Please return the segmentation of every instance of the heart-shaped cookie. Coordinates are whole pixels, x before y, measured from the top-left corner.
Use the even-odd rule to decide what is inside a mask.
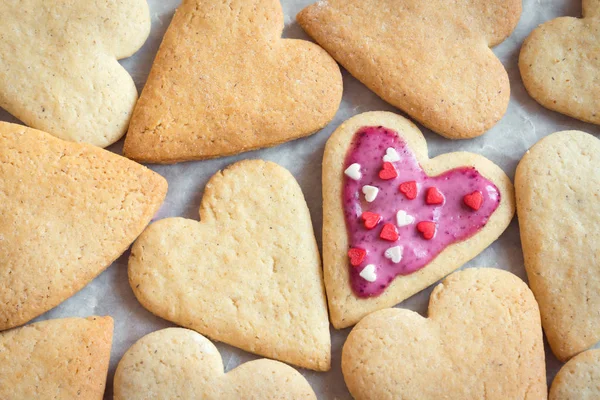
[[[68,399],[99,400],[103,399],[110,357],[113,331],[113,320],[109,317],[91,317],[86,319],[82,318],[71,318],[50,320],[36,323],[20,328],[0,333],[0,398],[5,400],[14,399]]]
[[[589,350],[576,356],[564,365],[553,380],[549,396],[549,400],[596,400],[600,398],[600,387],[598,383],[600,380],[600,350]]]
[[[135,110],[125,144],[124,153],[127,157],[146,162],[165,163],[218,157],[275,145],[312,134],[327,125],[333,118],[340,104],[342,92],[341,74],[335,61],[319,46],[303,40],[282,40],[281,35],[284,25],[282,8],[278,0],[184,0],[182,6],[177,10],[160,48],[145,87]]]
[[[519,222],[524,259],[530,285],[540,305],[543,327],[554,354],[563,361],[588,348],[600,340],[600,295],[600,227],[598,223],[600,190],[600,141],[588,134],[576,131],[567,131],[553,134],[541,140],[529,150],[518,165],[515,181]]]
[[[587,122],[600,124],[600,0],[583,0],[583,18],[563,17],[545,23],[536,28],[525,41],[520,53],[519,66],[524,84],[529,94],[544,107]]]
[[[84,287],[121,255],[143,230],[158,210],[166,194],[168,184],[161,176],[130,160],[92,146],[63,141],[43,132],[17,125],[0,122],[0,330],[21,325],[54,307]]]
[[[280,362],[263,359],[249,362],[241,365],[225,374],[222,359],[217,349],[208,339],[193,331],[180,328],[169,328],[152,333],[142,338],[127,351],[119,363],[116,371],[114,385],[114,400],[157,399],[200,399],[209,400],[232,399],[246,400],[257,399],[296,399],[317,400],[309,384],[296,370]]]
[[[354,76],[386,101],[402,110],[432,130],[446,137],[455,139],[470,138],[481,135],[499,121],[506,111],[510,96],[510,87],[507,72],[490,48],[504,41],[516,27],[521,11],[521,0],[321,0],[300,12],[297,17],[299,24],[321,45]]]
[[[493,242],[507,227],[514,213],[514,200],[512,183],[502,170],[487,159],[471,153],[449,153],[429,160],[425,140],[416,126],[406,119],[395,114],[383,112],[370,112],[352,118],[341,125],[327,142],[323,164],[323,197],[324,205],[323,244],[325,280],[332,324],[337,328],[351,326],[372,311],[392,306],[425,288],[470,260]],[[384,157],[396,152],[397,161],[392,162],[398,176],[389,179],[378,176]],[[368,253],[361,264],[354,266],[349,264],[348,253],[352,249],[362,249]],[[402,256],[398,264],[385,255],[387,249],[402,246]],[[377,278],[371,281],[360,276],[362,269],[373,264]],[[466,197],[474,193],[479,193],[484,200],[478,209],[474,209]],[[373,186],[378,194],[371,201],[359,191],[363,186]],[[352,177],[343,171],[351,164],[360,164],[360,177]],[[370,224],[366,224],[365,215],[369,216]]]
[[[105,147],[119,140],[126,132],[137,98],[137,90],[131,76],[116,60],[131,56],[144,44],[150,32],[150,16],[146,0],[97,0],[49,2],[45,0],[2,0],[0,7],[0,106],[28,125],[43,130],[63,139]]]
[[[142,234],[133,247],[129,263],[129,280],[135,294],[144,307],[158,316],[195,330],[212,338],[257,354],[315,370],[328,370],[330,366],[330,335],[320,259],[307,206],[300,188],[291,173],[274,163],[252,160],[239,162],[216,174],[207,184],[200,208],[201,222],[180,218],[171,218],[155,222]]]
[[[359,322],[349,335],[342,351],[342,369],[347,386],[355,399],[396,399],[411,400],[444,399],[502,400],[509,399],[547,399],[543,340],[538,307],[533,295],[525,283],[511,273],[501,270],[484,268],[466,270],[452,274],[433,290],[430,300],[427,319],[414,312],[403,309],[386,309],[371,314]]]

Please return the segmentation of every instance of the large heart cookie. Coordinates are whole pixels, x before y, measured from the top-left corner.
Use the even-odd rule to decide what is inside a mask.
[[[542,105],[547,108],[587,122],[600,124],[600,0],[583,0],[583,19],[568,17],[559,18],[543,24],[533,31],[524,43],[520,55],[519,66],[525,87],[531,96]]]
[[[349,334],[342,353],[342,369],[347,386],[355,399],[401,399],[405,400],[462,399],[466,400],[545,399],[547,395],[543,340],[538,307],[533,295],[525,283],[508,272],[495,269],[467,269],[450,276],[434,289],[430,299],[428,319],[406,309],[387,309],[376,312],[362,319]]]
[[[222,359],[216,347],[207,339],[196,332],[180,328],[169,328],[149,334],[138,341],[124,355],[117,368],[114,384],[114,400],[177,399],[200,399],[209,400],[232,399],[242,400],[261,399],[294,399],[316,400],[316,396],[307,381],[294,369],[280,362],[263,359],[246,363],[224,374]]]
[[[165,36],[134,114],[125,144],[124,152],[127,157],[142,161],[164,163],[217,157],[275,145],[314,133],[332,120],[341,101],[342,79],[337,63],[322,49],[313,43],[300,40],[280,40],[284,24],[282,10],[278,0],[185,0],[177,11]]]
[[[129,279],[136,297],[148,310],[161,317],[247,351],[315,370],[328,370],[330,365],[330,335],[320,259],[307,206],[300,188],[290,173],[278,165],[258,160],[239,162],[216,174],[207,184],[200,208],[201,222],[179,218],[165,219],[152,224],[134,244],[129,263]]]
[[[323,240],[325,279],[332,323],[337,328],[351,326],[372,311],[392,306],[425,288],[470,260],[493,242],[507,227],[514,213],[513,186],[501,169],[485,158],[471,153],[450,153],[429,160],[425,138],[411,122],[395,114],[382,112],[370,112],[351,118],[337,129],[327,143],[323,163],[323,197],[324,205]]]
[[[600,225],[597,218],[600,213],[600,141],[588,134],[576,131],[558,132],[545,138],[532,147],[519,163],[515,179],[519,223],[526,268],[530,285],[540,305],[543,326],[550,345],[555,355],[563,361],[588,348],[600,340],[600,244]]]
[[[446,137],[456,139],[479,136],[499,121],[506,111],[510,96],[510,87],[507,73],[490,48],[504,41],[516,27],[521,11],[521,0],[322,0],[304,9],[296,18],[304,29],[353,75],[386,101],[399,108],[432,130]]]
[[[0,122],[0,330],[21,325],[54,307],[81,289],[120,256],[143,230],[161,205],[167,190],[167,183],[162,177],[142,166],[117,155],[92,146],[63,141],[43,132],[12,124]]]
[[[0,96],[0,106],[30,126],[46,131],[63,139],[105,147],[117,141],[126,132],[137,97],[137,90],[131,77],[117,60],[132,55],[142,46],[150,32],[150,14],[145,0],[96,0],[74,1],[20,0],[1,0],[0,5]]]
[[[552,383],[549,398],[551,400],[596,400],[600,398],[600,387],[597,382],[600,382],[600,350],[589,350],[576,356],[564,365],[558,373]]]
[[[113,330],[113,320],[109,317],[91,317],[86,319],[80,318],[73,318],[50,320],[32,324],[25,327],[0,333],[0,398],[5,400],[14,399],[64,399],[99,400],[103,399],[111,350]]]

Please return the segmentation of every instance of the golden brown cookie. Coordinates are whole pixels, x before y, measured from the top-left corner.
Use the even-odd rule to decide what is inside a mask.
[[[541,140],[530,149],[518,165],[515,180],[518,214],[525,265],[529,279],[529,283],[539,303],[545,332],[553,352],[560,360],[565,361],[580,352],[585,350],[600,340],[600,295],[600,226],[597,221],[600,210],[600,141],[587,133],[576,131],[566,131],[553,134]]]
[[[525,41],[520,53],[519,66],[524,84],[528,92],[535,100],[548,109],[591,123],[600,124],[600,0],[583,0],[583,18],[563,17],[545,23],[536,28]]]
[[[475,400],[504,400],[508,399],[541,400],[547,398],[547,392],[543,340],[538,307],[533,295],[525,283],[507,271],[488,268],[463,270],[452,274],[434,289],[430,298],[428,318],[424,318],[415,312],[403,309],[385,309],[369,315],[359,322],[350,333],[343,348],[342,367],[345,381],[355,400],[370,399],[386,400],[399,399],[407,400],[450,399]]]
[[[500,168],[482,156],[466,152],[448,153],[429,160],[426,141],[418,128],[407,119],[389,112],[370,112],[353,117],[338,127],[326,144],[323,163],[323,255],[325,284],[327,291],[331,321],[337,329],[353,325],[373,311],[393,306],[427,287],[472,259],[497,239],[509,224],[514,214],[514,196],[512,183]],[[429,204],[429,192],[434,189],[441,190],[441,204]],[[474,210],[465,202],[475,196],[481,196],[480,209]],[[401,191],[412,182],[415,188],[414,197]],[[378,216],[370,227],[367,213],[374,213]],[[432,238],[427,237],[427,226],[433,226]],[[352,167],[359,167],[358,175],[353,175]],[[369,198],[370,191],[376,194],[374,200]],[[384,176],[391,171],[396,174],[391,177]],[[361,259],[360,250],[367,253]]]
[[[20,328],[0,333],[0,398],[7,400],[51,399],[58,400],[103,400],[111,350],[113,331],[113,321],[111,317],[90,317],[86,318],[70,318],[50,320],[36,323]]]
[[[327,125],[333,118],[341,101],[342,81],[338,65],[323,49],[308,41],[280,39],[284,24],[282,10],[278,0],[184,0],[182,6],[177,10],[160,48],[143,92],[134,113],[125,144],[124,153],[127,157],[144,162],[167,163],[224,156],[275,145],[312,134]]]
[[[0,95],[0,106],[31,127],[43,130],[63,139],[105,147],[119,140],[126,132],[137,98],[137,90],[131,77],[117,60],[131,56],[144,44],[150,32],[150,16],[146,0],[88,0],[84,1],[4,0],[0,2]]]
[[[600,387],[598,383],[600,380],[600,350],[591,350],[582,353],[576,356],[564,365],[554,379],[551,388],[549,398],[551,400],[596,400],[600,398]]]
[[[147,400],[194,399],[217,400],[225,399],[248,400],[276,399],[283,400],[317,400],[309,384],[296,370],[280,362],[263,359],[252,361],[241,365],[225,374],[222,359],[217,349],[208,339],[193,331],[180,328],[169,328],[152,333],[142,338],[127,351],[120,362],[115,375],[114,390],[114,400]]]
[[[18,125],[0,122],[0,250],[0,330],[21,325],[54,307],[84,287],[122,254],[143,230],[158,210],[166,194],[168,184],[161,176],[134,162],[93,146],[63,141],[43,132]]]
[[[200,221],[178,218],[165,219],[150,225],[133,246],[129,262],[129,280],[134,293],[143,306],[156,315],[197,331],[211,338],[257,354],[307,368],[321,371],[329,369],[331,348],[327,310],[320,259],[308,209],[299,185],[288,171],[274,163],[257,160],[245,160],[232,165],[213,176],[206,186],[200,208]]]
[[[321,45],[354,76],[386,101],[399,108],[424,125],[443,136],[454,139],[471,138],[482,134],[498,122],[506,111],[510,96],[510,87],[507,73],[490,48],[504,41],[515,28],[521,13],[521,0],[426,0],[321,0],[301,11],[297,17],[299,24]]]

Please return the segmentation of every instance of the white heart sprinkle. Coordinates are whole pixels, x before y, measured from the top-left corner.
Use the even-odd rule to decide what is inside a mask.
[[[374,264],[369,264],[361,271],[359,275],[364,279],[369,282],[374,282],[377,278],[377,276],[375,272],[375,268],[376,268]]]
[[[398,263],[402,260],[403,254],[403,246],[395,246],[386,250],[384,254],[386,258],[390,259],[393,263]]]
[[[387,148],[386,153],[386,155],[384,155],[383,160],[385,162],[395,162],[400,160],[400,156],[399,155],[395,149],[390,147],[391,148]]]
[[[403,210],[399,210],[396,215],[397,224],[400,228],[401,227],[413,224],[415,222],[415,218],[412,216],[408,214]]]
[[[378,194],[379,190],[378,188],[373,186],[368,185],[364,185],[366,186],[363,186],[362,191],[365,196],[365,200],[368,202],[373,202],[376,198]]]
[[[362,175],[360,171],[361,165],[357,163],[352,163],[344,172],[348,177],[354,180],[357,180],[361,179]]]

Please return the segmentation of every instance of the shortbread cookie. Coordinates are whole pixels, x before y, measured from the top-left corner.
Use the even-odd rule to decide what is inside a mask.
[[[547,22],[536,28],[525,41],[520,54],[519,66],[525,87],[531,96],[544,107],[587,122],[600,124],[600,0],[583,0],[583,19],[564,17]]]
[[[167,184],[162,177],[142,166],[117,155],[89,145],[66,142],[43,132],[17,125],[0,122],[0,330],[21,325],[54,307],[84,287],[121,255],[143,230],[157,211],[166,194]]]
[[[114,384],[114,400],[177,399],[194,399],[215,400],[228,399],[247,400],[278,399],[282,400],[317,399],[307,381],[293,368],[277,361],[262,359],[243,364],[225,374],[222,359],[217,349],[208,339],[193,331],[180,328],[169,328],[149,334],[141,339],[128,350],[120,362],[116,372]]]
[[[82,318],[71,318],[50,320],[32,324],[22,328],[0,333],[0,398],[6,400],[50,399],[59,400],[99,400],[103,399],[111,349],[113,330],[113,320],[109,317],[91,317],[86,319]]]
[[[306,41],[280,39],[284,24],[283,13],[278,0],[184,0],[182,6],[177,10],[157,55],[147,82],[135,111],[125,144],[124,152],[127,157],[146,162],[165,163],[218,157],[275,145],[312,134],[327,125],[333,118],[340,104],[342,92],[341,74],[335,61],[321,47]]]
[[[506,111],[510,96],[510,87],[507,73],[490,48],[504,41],[516,27],[521,11],[521,0],[321,0],[303,10],[297,17],[299,24],[340,63],[353,75],[383,99],[402,110],[432,130],[448,138],[461,139],[479,136],[498,122]]]
[[[105,147],[117,141],[126,132],[137,97],[137,90],[131,77],[117,61],[133,54],[143,45],[150,32],[150,16],[146,0],[95,0],[77,1],[55,0],[1,0],[0,6],[0,106],[28,125],[48,132],[62,139]]]
[[[600,350],[591,350],[579,354],[564,365],[556,376],[552,384],[549,397],[550,400],[595,400],[600,399]]]
[[[530,285],[540,305],[544,330],[554,353],[562,362],[600,341],[600,262],[600,226],[597,221],[600,210],[600,141],[588,134],[577,131],[558,132],[545,138],[532,147],[520,162],[516,172],[515,181],[519,222],[524,259]]]
[[[328,370],[330,366],[330,335],[320,259],[307,206],[300,188],[290,173],[274,163],[252,160],[239,162],[216,174],[207,184],[200,208],[201,222],[180,218],[169,218],[154,223],[142,234],[133,247],[129,263],[129,280],[136,297],[147,309],[158,316],[195,330],[212,338],[257,354],[315,370]]]
[[[326,145],[323,164],[323,198],[324,204],[323,241],[325,280],[332,324],[338,329],[350,326],[372,311],[393,306],[430,285],[461,266],[490,245],[507,227],[514,214],[514,196],[511,182],[501,169],[485,158],[471,153],[450,153],[429,160],[425,140],[418,128],[405,118],[388,112],[368,112],[354,117],[342,124],[333,134]]]
[[[430,300],[427,319],[407,309],[386,309],[371,314],[359,322],[349,335],[343,348],[342,369],[347,386],[355,399],[385,399],[424,400],[430,399],[493,400],[519,399],[538,400],[547,399],[544,346],[538,306],[533,295],[525,283],[507,271],[485,268],[466,270],[452,274],[433,290]]]

